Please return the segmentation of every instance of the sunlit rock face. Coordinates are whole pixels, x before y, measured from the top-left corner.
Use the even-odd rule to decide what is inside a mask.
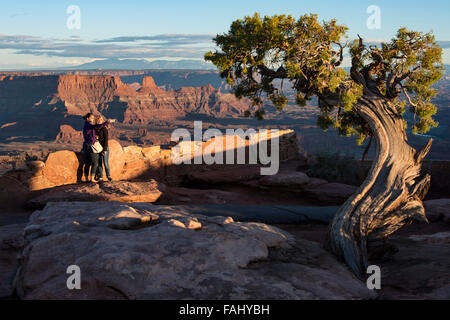
[[[171,120],[188,117],[193,114],[216,117],[227,117],[242,116],[245,110],[249,109],[250,103],[244,99],[239,101],[233,94],[221,92],[210,85],[198,87],[182,87],[176,90],[165,91],[156,85],[152,77],[147,76],[142,79],[142,86],[137,90],[125,83],[116,75],[67,75],[6,75],[0,76],[0,140],[15,139],[30,139],[46,141],[56,140],[61,143],[79,143],[80,135],[76,131],[80,130],[83,122],[80,117],[89,112],[100,113],[109,118],[114,118],[125,125],[148,125],[150,121],[161,120]]]
[[[50,190],[44,190],[27,201],[27,207],[32,208],[43,208],[47,203],[52,202],[85,201],[89,201],[93,202],[100,201],[117,201],[126,203],[143,202],[154,203],[160,198],[166,186],[151,179],[148,181],[108,181],[97,184],[89,183],[66,185],[53,188]]]
[[[200,165],[190,164],[174,164],[174,155],[183,141],[173,146],[165,147],[157,145],[145,147],[133,146],[122,147],[116,139],[109,139],[109,146],[110,153],[109,160],[112,180],[145,180],[154,179],[169,186],[180,186],[181,182],[186,178],[196,183],[237,183],[251,179],[260,179],[261,175],[260,165],[240,164],[217,164],[210,165],[204,162]],[[85,158],[84,153],[65,150],[50,153],[44,161],[23,162],[23,168],[6,170],[0,178],[0,207],[22,207],[26,201],[35,197],[35,191],[84,182],[84,173]],[[280,130],[272,135],[279,139],[279,161],[282,162],[294,159],[298,156],[298,151],[295,133],[291,130]],[[229,136],[225,136],[219,139],[214,138],[210,140],[202,142],[198,150],[203,158],[208,152],[208,148],[213,140],[217,140],[221,143],[215,143],[215,154],[221,154],[224,158],[229,150],[222,143]],[[250,145],[249,141],[245,141],[242,148],[247,157],[251,147],[256,147],[257,143]],[[197,153],[193,152],[190,158],[198,157]],[[231,149],[236,157],[238,152]],[[255,137],[260,137],[258,132]],[[217,171],[221,167],[221,172]]]
[[[374,294],[318,244],[299,239],[277,228],[259,223],[240,223],[226,217],[209,217],[190,213],[186,208],[140,204],[129,205],[115,202],[99,203],[50,203],[44,209],[33,214],[24,232],[27,243],[21,258],[21,267],[15,282],[19,297],[26,299],[364,299],[373,298]],[[81,272],[81,290],[69,290],[65,284],[69,276],[66,272],[70,265],[79,265]]]

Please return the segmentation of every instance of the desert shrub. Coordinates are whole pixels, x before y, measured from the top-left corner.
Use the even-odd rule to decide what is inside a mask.
[[[37,155],[29,154],[27,151],[25,154],[25,161],[30,162],[30,161],[34,161],[38,160],[38,156]]]
[[[308,168],[306,172],[308,176],[317,178],[324,179],[330,182],[336,182],[354,185],[360,185],[360,173],[359,175],[360,166],[353,156],[349,155],[343,155],[339,152],[332,152],[322,151],[314,154],[308,162]]]

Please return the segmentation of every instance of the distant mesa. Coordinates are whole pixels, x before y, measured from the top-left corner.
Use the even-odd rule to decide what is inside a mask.
[[[202,60],[184,59],[175,61],[167,60],[158,60],[150,61],[143,59],[123,59],[111,58],[109,59],[98,60],[80,65],[67,67],[66,69],[76,70],[86,70],[90,69],[103,70],[132,70],[155,69],[188,69],[205,70],[216,69],[211,63],[207,63]]]
[[[0,141],[13,137],[34,137],[38,140],[47,141],[55,140],[62,143],[73,141],[79,141],[82,122],[79,117],[89,112],[101,113],[107,117],[116,119],[121,123],[129,125],[147,125],[152,121],[182,119],[194,114],[218,118],[240,117],[251,104],[244,99],[239,101],[232,93],[225,93],[209,85],[197,87],[182,87],[176,90],[165,90],[159,87],[151,76],[143,76],[141,86],[138,82],[130,85],[123,82],[118,75],[85,75],[75,74],[53,75],[21,75],[11,74],[0,77],[0,114],[3,124],[0,133]]]
[[[11,123],[7,123],[1,126],[0,125],[0,129],[2,129],[8,127],[13,126],[17,124],[17,122],[13,122]]]
[[[156,84],[153,78],[149,76],[145,76],[143,79],[141,88],[137,91],[140,93],[145,94],[161,94],[165,93],[165,90],[160,89]]]
[[[140,83],[136,82],[134,82],[128,85],[134,90],[137,91],[142,87]]]
[[[81,144],[83,140],[83,135],[81,131],[78,131],[73,128],[69,125],[60,125],[60,130],[56,137],[55,142],[63,144],[72,144],[77,143]]]

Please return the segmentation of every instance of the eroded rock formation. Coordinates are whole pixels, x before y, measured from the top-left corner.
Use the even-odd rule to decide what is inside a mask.
[[[117,140],[109,140],[111,177],[115,180],[153,179],[171,186],[179,186],[187,175],[199,172],[199,176],[206,176],[219,168],[225,169],[232,173],[234,168],[242,168],[246,171],[251,172],[250,176],[244,174],[242,179],[254,178],[261,175],[260,168],[261,164],[248,166],[244,164],[215,164],[209,165],[204,162],[200,164],[178,164],[174,163],[174,157],[179,151],[179,144],[169,148],[162,148],[158,146],[141,147],[135,146],[122,147]],[[7,171],[0,179],[0,208],[9,205],[21,206],[28,200],[35,196],[36,191],[83,182],[84,156],[81,152],[64,150],[48,154],[46,161],[36,161],[28,162],[26,168]],[[281,130],[276,133],[271,133],[269,137],[279,137],[280,156],[279,161],[284,161],[296,158],[298,154],[295,133],[291,130]],[[215,148],[210,148],[211,140],[201,143],[201,155],[211,153],[226,153],[227,150],[222,143],[218,143]],[[248,140],[242,145],[248,155],[250,144]],[[229,181],[233,181],[233,175],[226,174]],[[242,175],[242,171],[234,171],[235,175]],[[256,141],[260,141],[259,133],[256,133]]]
[[[152,203],[157,201],[160,197],[165,188],[164,184],[160,184],[151,178],[149,181],[135,181],[131,182],[125,181],[120,181],[104,182],[97,184],[78,184],[59,186],[34,197],[26,203],[29,208],[43,208],[47,203],[52,202],[91,201],[89,202],[110,201],[115,201],[127,203],[140,202],[145,202]]]
[[[59,132],[56,137],[55,142],[57,142],[63,144],[79,144],[81,147],[83,140],[83,136],[82,131],[78,131],[73,128],[69,125],[61,125],[60,128]]]
[[[75,139],[74,143],[78,143],[78,133],[73,132],[81,130],[83,121],[80,117],[88,112],[101,113],[110,118],[114,118],[127,125],[145,125],[152,121],[159,120],[169,120],[185,118],[192,114],[198,114],[217,117],[230,117],[242,115],[244,111],[248,109],[249,103],[244,100],[240,101],[229,93],[223,93],[210,85],[199,87],[183,87],[177,90],[165,91],[157,86],[152,78],[147,76],[142,79],[142,87],[136,91],[133,87],[122,82],[119,76],[101,75],[41,75],[37,76],[9,75],[0,77],[0,140],[10,138],[21,139],[32,138],[36,140],[53,140],[56,136],[57,141],[65,143]]]

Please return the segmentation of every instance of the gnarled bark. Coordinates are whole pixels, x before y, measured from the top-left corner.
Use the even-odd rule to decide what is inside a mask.
[[[432,139],[423,149],[417,151],[408,144],[403,119],[396,111],[389,100],[368,90],[364,90],[364,94],[356,107],[359,114],[367,121],[370,126],[376,142],[376,157],[373,162],[371,169],[366,179],[356,194],[349,198],[338,211],[330,225],[326,246],[336,255],[344,260],[356,275],[361,278],[368,265],[367,243],[385,239],[391,234],[413,219],[427,221],[422,201],[428,190],[430,183],[430,175],[421,175],[421,162],[431,148]]]

